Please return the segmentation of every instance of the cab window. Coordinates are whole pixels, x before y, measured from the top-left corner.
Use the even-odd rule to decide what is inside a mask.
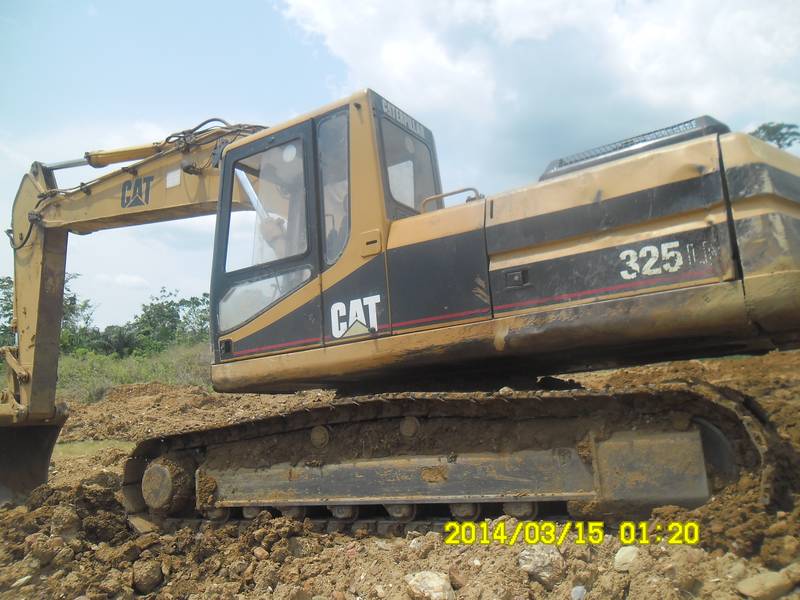
[[[234,166],[234,189],[225,270],[229,272],[252,266],[263,264],[305,253],[307,249],[306,229],[306,197],[302,140],[293,140],[236,162]]]
[[[397,218],[420,212],[422,200],[436,193],[432,156],[428,145],[384,117],[381,124],[382,138],[387,182],[392,201],[396,203],[395,210],[389,212]]]
[[[326,264],[331,265],[339,258],[349,238],[350,220],[348,141],[348,112],[340,111],[333,115],[325,118],[318,123],[317,132],[318,160],[322,190],[324,227],[324,254]]]
[[[254,272],[253,276],[231,287],[219,302],[218,319],[220,330],[225,331],[240,325],[296,289],[311,278],[312,271],[308,265],[286,265],[285,259],[305,254],[308,248],[306,216],[306,192],[302,140],[296,139],[235,162],[233,169],[233,189],[226,257],[226,272],[232,272],[260,265],[275,266]]]

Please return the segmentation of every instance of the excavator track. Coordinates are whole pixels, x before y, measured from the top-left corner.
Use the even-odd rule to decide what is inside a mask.
[[[758,473],[763,504],[771,501],[774,477],[768,431],[737,392],[698,381],[637,387],[608,393],[588,390],[471,392],[407,392],[336,398],[328,405],[222,427],[145,440],[138,444],[125,465],[122,492],[127,513],[162,520],[249,518],[265,508],[299,518],[310,517],[317,529],[338,531],[362,528],[380,533],[406,527],[437,528],[445,519],[476,519],[490,511],[501,511],[519,518],[533,518],[542,510],[580,517],[611,518],[645,514],[655,506],[670,504],[692,507],[703,505],[712,494],[745,472]]]

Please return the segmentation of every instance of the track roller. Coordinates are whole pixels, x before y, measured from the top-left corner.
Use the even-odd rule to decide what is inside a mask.
[[[242,507],[242,515],[244,519],[253,519],[257,517],[265,508],[260,506],[249,506],[245,507]]]
[[[211,508],[203,511],[203,517],[208,520],[217,523],[223,523],[227,521],[230,517],[231,513],[230,509],[226,508]]]
[[[480,517],[481,511],[481,505],[477,503],[452,503],[448,506],[453,517],[463,520],[476,520]]]
[[[306,518],[307,512],[307,507],[303,506],[277,506],[276,508],[280,511],[283,516],[297,520],[301,521]]]
[[[404,522],[411,521],[416,517],[417,511],[417,505],[413,504],[387,504],[389,505],[384,505],[384,507],[389,516],[398,521]]]
[[[503,503],[503,513],[521,520],[528,520],[537,517],[539,505],[535,502],[526,502],[509,502]]]
[[[360,511],[360,507],[357,505],[336,505],[327,507],[335,519],[345,521],[352,521],[358,518]]]

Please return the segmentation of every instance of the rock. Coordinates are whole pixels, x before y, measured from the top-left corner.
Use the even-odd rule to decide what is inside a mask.
[[[789,579],[793,585],[800,585],[800,561],[795,562],[781,570],[780,573]]]
[[[614,558],[614,570],[621,572],[625,572],[629,571],[632,564],[638,556],[640,550],[635,546],[624,546],[618,550]]]
[[[570,600],[582,600],[585,598],[587,591],[585,587],[581,585],[572,588],[570,595]]]
[[[502,396],[506,396],[514,393],[514,389],[508,386],[504,386],[499,389],[498,394]]]
[[[386,590],[380,585],[376,585],[374,589],[375,595],[379,598],[386,598],[387,596]]]
[[[103,580],[99,585],[99,590],[104,593],[109,595],[114,596],[121,592],[125,585],[123,575],[118,569],[111,569]]]
[[[747,576],[747,568],[745,562],[742,560],[737,560],[728,568],[727,573],[727,577],[737,582]]]
[[[451,564],[449,568],[448,573],[449,579],[452,587],[456,590],[460,589],[466,585],[467,580],[465,576],[455,565],[456,564]]]
[[[410,575],[406,575],[405,580],[408,587],[408,592],[413,600],[455,600],[455,594],[447,575],[441,572],[427,571],[422,571]]]
[[[389,551],[391,550],[391,546],[387,541],[380,539],[379,539],[374,542],[374,546],[378,549],[384,551]]]
[[[533,545],[522,550],[518,556],[518,564],[520,568],[549,590],[564,576],[566,569],[566,563],[557,548],[551,545]]]
[[[142,594],[147,594],[153,591],[162,583],[163,575],[160,562],[153,560],[137,560],[133,565],[133,583],[135,590]]]
[[[139,516],[128,516],[128,522],[131,527],[137,534],[142,535],[157,531],[159,527],[153,521]]]
[[[789,592],[794,586],[787,576],[782,573],[770,571],[755,575],[739,581],[736,585],[736,590],[740,593],[754,600],[774,600]]]
[[[75,556],[75,552],[69,547],[65,546],[56,553],[52,559],[51,564],[54,567],[59,567],[63,566],[67,564],[73,560]]]
[[[137,539],[135,540],[135,544],[140,550],[144,550],[158,543],[159,543],[159,537],[155,532],[151,532],[142,535]]]
[[[51,535],[55,536],[59,536],[66,540],[70,540],[76,537],[80,527],[81,521],[75,509],[67,505],[59,505],[53,511],[51,519]]]
[[[13,584],[12,582],[11,588],[16,588],[21,587],[26,584],[32,579],[32,575],[27,575],[17,579]]]
[[[260,546],[253,549],[253,554],[257,560],[261,561],[266,560],[269,556],[269,552]]]
[[[34,534],[39,536],[29,542],[29,538],[33,537],[29,535],[25,542],[31,556],[38,560],[41,566],[45,566],[51,563],[51,562],[63,545],[61,538],[49,538],[41,534]],[[51,540],[61,540],[60,544]]]

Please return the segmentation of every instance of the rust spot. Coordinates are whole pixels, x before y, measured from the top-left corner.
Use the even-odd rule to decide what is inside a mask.
[[[421,469],[421,478],[428,483],[439,483],[447,480],[447,467],[443,465],[432,467],[425,467]]]

